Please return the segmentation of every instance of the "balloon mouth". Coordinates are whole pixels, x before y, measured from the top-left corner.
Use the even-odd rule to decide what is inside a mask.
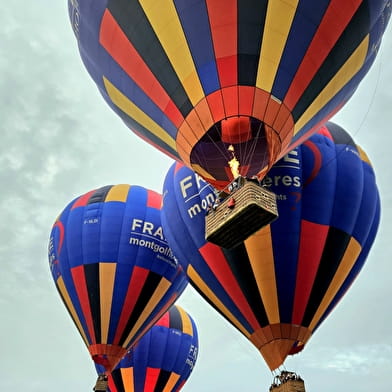
[[[285,361],[288,355],[293,355],[293,347],[297,346],[303,348],[312,335],[312,331],[307,327],[298,325],[282,323],[277,324],[271,324],[258,330],[251,336],[250,341],[257,347],[268,366],[272,371],[279,368]]]
[[[234,152],[239,164],[239,174],[243,176],[250,177],[257,175],[269,164],[270,157],[266,135],[266,131],[264,122],[254,117],[241,115],[236,115],[222,119],[213,124],[194,146],[191,153],[191,167],[210,183],[219,189],[223,189],[233,178],[232,172],[228,163],[232,158]]]

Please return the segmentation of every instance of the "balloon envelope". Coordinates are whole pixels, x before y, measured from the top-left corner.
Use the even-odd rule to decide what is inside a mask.
[[[192,168],[216,187],[223,187],[232,177],[227,162],[232,158],[227,146],[233,145],[243,175],[262,177],[276,161],[312,134],[347,102],[374,61],[385,29],[389,20],[391,8],[388,1],[361,0],[279,1],[227,0],[223,1],[201,0],[68,0],[70,20],[77,39],[81,58],[104,98],[130,129],[149,143]]]
[[[165,179],[163,192],[162,223],[165,235],[176,257],[184,267],[193,286],[233,325],[258,348],[271,370],[280,366],[288,355],[300,351],[314,332],[347,290],[362,267],[375,237],[379,222],[380,210],[379,196],[373,170],[366,155],[344,130],[332,123],[328,123],[323,129],[276,163],[263,182],[277,194],[279,218],[250,237],[238,247],[228,250],[205,241],[205,215],[207,207],[215,199],[212,187],[186,167],[178,163],[171,167]]]
[[[174,259],[162,232],[160,217],[161,195],[139,186],[124,185],[104,186],[89,192],[73,200],[62,212],[54,224],[51,232],[49,244],[49,262],[53,278],[59,293],[64,303],[79,331],[94,361],[104,366],[107,371],[111,371],[126,353],[175,301],[186,286],[187,282],[184,272]]]
[[[131,348],[116,368],[109,376],[109,392],[176,392],[180,390],[190,375],[196,362],[198,350],[198,337],[196,325],[190,315],[178,306],[174,305],[165,314],[139,341],[135,346]],[[96,366],[98,374],[102,373],[102,367]]]

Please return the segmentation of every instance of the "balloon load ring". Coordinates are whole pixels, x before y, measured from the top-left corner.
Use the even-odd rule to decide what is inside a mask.
[[[208,211],[206,217],[206,231],[205,236],[206,240],[222,247],[230,249],[238,245],[258,230],[274,221],[278,216],[278,212],[275,194],[259,184],[259,180],[247,179],[239,175],[235,180],[231,182],[227,188],[229,193],[224,191],[220,192],[214,204]]]

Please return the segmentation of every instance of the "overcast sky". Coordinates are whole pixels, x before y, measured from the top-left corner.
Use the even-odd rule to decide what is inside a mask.
[[[0,15],[0,181],[2,185],[0,197],[0,362],[1,390],[47,392],[91,391],[97,374],[84,344],[59,298],[49,271],[47,256],[48,238],[54,219],[73,198],[94,188],[109,184],[124,183],[139,185],[161,192],[164,177],[172,161],[131,133],[104,102],[80,61],[76,43],[68,20],[67,1],[33,0],[8,0]],[[390,390],[390,375],[392,371],[391,297],[392,285],[390,260],[392,253],[392,172],[390,147],[392,142],[392,31],[390,26],[385,35],[378,58],[353,98],[332,120],[345,128],[368,154],[374,165],[382,201],[382,220],[375,244],[359,277],[343,300],[308,343],[304,351],[287,362],[287,368],[297,370],[304,378],[308,392],[332,392]],[[193,373],[184,388],[184,392],[257,392],[267,391],[272,379],[271,374],[257,350],[189,287],[178,302],[194,319],[198,327],[200,343],[200,354]]]

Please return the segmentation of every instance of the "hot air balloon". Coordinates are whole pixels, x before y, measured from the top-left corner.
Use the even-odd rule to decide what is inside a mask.
[[[271,371],[278,369],[289,355],[300,351],[351,285],[364,263],[375,238],[380,219],[380,202],[373,169],[365,153],[341,127],[329,121],[321,130],[276,163],[265,178],[263,186],[272,188],[278,199],[279,218],[253,235],[234,249],[221,248],[205,240],[205,216],[209,206],[214,200],[215,194],[211,186],[189,168],[178,163],[173,164],[166,176],[163,191],[162,224],[165,235],[175,256],[183,266],[192,284],[209,303],[248,339],[260,352]]]
[[[198,338],[196,325],[190,315],[179,306],[174,305],[165,314],[139,341],[126,355],[108,378],[109,392],[176,392],[180,390],[189,377],[195,365],[198,351]],[[102,369],[98,364],[96,367],[99,374],[102,373]]]
[[[127,352],[170,307],[186,287],[187,280],[183,270],[176,261],[162,233],[160,217],[161,195],[144,187],[121,184],[101,187],[78,197],[68,204],[54,223],[49,239],[49,262],[52,275],[61,298],[79,331],[95,363],[102,365],[106,373],[110,373]]]
[[[190,167],[218,189],[224,188],[234,177],[227,163],[234,153],[240,165],[240,175],[263,177],[274,163],[316,131],[348,101],[374,61],[391,12],[390,2],[385,0],[298,0],[292,1],[214,0],[68,0],[70,20],[75,34],[83,63],[105,100],[132,131],[164,153]]]

